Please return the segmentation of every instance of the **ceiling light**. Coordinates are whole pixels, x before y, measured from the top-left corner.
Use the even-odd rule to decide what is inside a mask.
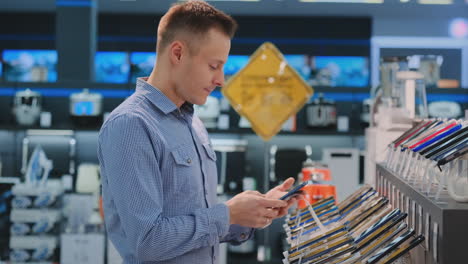
[[[418,0],[419,5],[420,4],[437,5],[448,5],[453,3],[453,0]]]

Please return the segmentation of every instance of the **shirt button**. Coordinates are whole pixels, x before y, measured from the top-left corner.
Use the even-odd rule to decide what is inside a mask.
[[[188,165],[189,164],[193,161],[189,158],[187,160]]]
[[[240,236],[240,237],[242,240],[246,238],[246,234],[245,233],[241,233]]]
[[[209,191],[205,190],[205,195],[208,196],[208,192]]]

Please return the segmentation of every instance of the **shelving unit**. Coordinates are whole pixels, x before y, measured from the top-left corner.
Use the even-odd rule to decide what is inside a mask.
[[[410,227],[414,229],[417,234],[423,234],[426,239],[422,245],[418,246],[413,255],[415,263],[438,264],[445,264],[466,263],[468,259],[467,241],[468,235],[468,204],[459,203],[450,198],[447,194],[443,195],[437,200],[426,195],[380,164],[377,164],[376,187],[379,193],[387,197],[392,205],[399,208],[408,214],[407,220]]]

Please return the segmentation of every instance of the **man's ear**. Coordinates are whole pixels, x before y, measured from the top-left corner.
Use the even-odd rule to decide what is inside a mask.
[[[170,58],[171,62],[175,65],[180,63],[181,59],[186,47],[185,46],[181,41],[175,41],[173,42],[172,42],[169,48]]]

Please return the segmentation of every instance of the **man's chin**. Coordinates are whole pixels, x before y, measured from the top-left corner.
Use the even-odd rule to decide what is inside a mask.
[[[195,105],[201,106],[205,104],[207,100],[207,99],[206,97],[202,99],[197,99],[193,101],[195,102],[191,103]]]

